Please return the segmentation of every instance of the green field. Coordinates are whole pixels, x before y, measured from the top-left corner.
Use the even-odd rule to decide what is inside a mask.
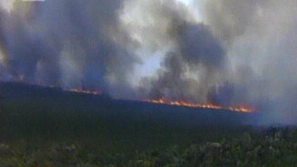
[[[262,129],[245,126],[184,126],[180,123],[175,124],[173,116],[171,122],[164,117],[158,121],[154,121],[155,116],[146,113],[138,114],[143,111],[135,111],[135,104],[126,102],[117,103],[111,100],[97,99],[80,95],[66,96],[55,96],[53,97],[40,95],[18,98],[6,98],[2,99],[1,125],[0,167],[62,167],[125,166],[147,167],[164,166],[170,167],[187,166],[191,167],[200,166],[295,166],[297,162],[297,130],[290,128]]]

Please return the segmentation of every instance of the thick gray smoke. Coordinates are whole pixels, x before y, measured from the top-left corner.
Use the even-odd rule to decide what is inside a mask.
[[[129,35],[137,42],[136,49],[147,49],[153,52],[164,51],[164,59],[161,64],[162,68],[156,77],[150,79],[144,78],[141,83],[143,84],[141,90],[150,89],[145,91],[147,96],[151,98],[166,98],[174,100],[193,100],[201,102],[207,102],[208,88],[218,83],[221,79],[225,71],[225,51],[219,40],[213,36],[212,30],[205,24],[197,22],[193,13],[187,7],[180,3],[172,1],[174,3],[168,3],[168,1],[157,0],[153,1],[146,0],[142,1],[135,1],[131,0],[126,2],[122,19],[123,24]]]
[[[25,80],[32,83],[40,83],[57,85],[68,89],[82,87],[89,89],[100,89],[117,98],[168,98],[174,100],[189,100],[202,103],[209,102],[218,103],[224,105],[249,104],[260,108],[265,114],[263,119],[269,123],[296,123],[297,115],[295,111],[297,107],[296,95],[297,75],[295,68],[297,64],[297,51],[296,47],[297,39],[297,0],[200,0],[192,1],[191,8],[176,0],[63,0],[46,0],[42,2],[31,2],[15,1],[12,10],[0,9],[0,43],[1,47],[0,60],[0,76],[2,80],[17,79]],[[143,76],[139,83],[136,83],[137,64],[145,63],[146,58],[158,54],[161,63],[156,75]]]
[[[15,78],[25,80],[31,83],[40,83],[50,85],[57,85],[68,89],[82,87],[89,89],[100,89],[115,95],[117,92],[109,92],[116,87],[119,92],[129,88],[129,83],[127,75],[133,70],[133,65],[137,60],[127,46],[118,42],[120,38],[118,29],[117,12],[120,8],[122,2],[118,0],[108,0],[104,1],[88,0],[84,1],[78,0],[63,0],[59,1],[51,0],[47,0],[43,2],[35,2],[15,1],[13,9],[9,12],[1,10],[1,21],[0,34],[2,50],[6,52],[2,59],[8,74]],[[130,39],[125,39],[128,44]]]
[[[202,102],[206,102],[209,87],[214,85],[218,82],[220,78],[217,74],[223,74],[225,61],[225,52],[220,43],[211,33],[209,28],[202,24],[193,25],[184,23],[178,28],[181,32],[176,33],[174,37],[176,40],[177,44],[174,51],[166,54],[163,64],[164,71],[160,73],[158,79],[153,81],[156,85],[152,90],[151,98],[167,98],[177,100],[183,99]],[[195,77],[199,78],[196,81],[189,78],[189,77]],[[190,76],[187,76],[188,71],[192,73]]]
[[[265,113],[262,122],[291,124],[296,122],[297,115],[295,111],[297,107],[295,98],[297,94],[296,90],[297,78],[295,70],[297,63],[296,59],[297,23],[297,0],[291,0],[282,1],[274,0],[195,0],[192,5],[196,5],[199,10],[203,22],[198,22],[189,9],[178,3],[167,4],[165,0],[145,1],[131,1],[125,5],[131,17],[127,14],[126,24],[128,31],[139,43],[138,47],[151,49],[155,51],[167,49],[164,54],[164,59],[157,77],[149,79],[145,78],[142,83],[143,87],[152,90],[147,92],[149,96],[156,98],[189,99],[201,102],[210,101],[231,105],[236,104],[250,104],[260,108]]]
[[[235,85],[235,94],[234,101],[240,100],[260,106],[262,110],[267,112],[263,119],[269,123],[276,122],[276,123],[295,124],[297,116],[296,93],[297,76],[295,71],[297,63],[296,59],[297,53],[296,45],[297,37],[297,7],[297,0],[291,0],[282,1],[272,0],[266,0],[262,1],[258,0],[247,1],[227,0],[216,0],[212,1],[207,1],[204,13],[205,21],[222,41],[225,41],[225,45],[228,50],[228,58],[232,76],[231,80]]]

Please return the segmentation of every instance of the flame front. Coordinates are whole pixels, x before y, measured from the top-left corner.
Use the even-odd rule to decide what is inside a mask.
[[[251,107],[247,105],[243,105],[227,107],[222,106],[214,104],[208,103],[210,104],[200,104],[187,101],[175,100],[176,101],[163,98],[159,99],[152,99],[142,100],[145,102],[161,104],[164,104],[178,106],[182,106],[194,108],[204,108],[222,110],[226,110],[238,112],[250,113],[254,112],[258,112],[259,111],[255,108]],[[87,90],[79,89],[64,89],[64,91],[77,93],[84,94],[98,95],[102,95],[105,94],[101,91],[96,90],[96,91]],[[37,85],[45,87],[56,88],[61,88],[56,86],[50,85],[46,85],[39,82]],[[29,84],[29,83],[26,82],[26,80],[18,80],[18,82]]]
[[[161,98],[163,99],[159,99],[153,100],[155,99],[148,99],[143,101],[147,102],[161,104],[166,104],[171,105],[182,106],[196,108],[202,108],[217,109],[228,110],[238,112],[244,112],[246,113],[257,112],[257,110],[255,108],[247,106],[247,105],[236,106],[228,107],[224,107],[219,105],[213,104],[200,104],[184,101],[173,101],[166,99]]]
[[[76,88],[72,89],[62,89],[67,92],[71,92],[83,94],[99,95],[103,95],[104,94],[103,91],[93,90],[76,89],[75,89]],[[38,84],[37,85],[45,87],[56,88],[60,88],[60,87],[52,85],[48,85],[41,83],[43,82],[38,82]],[[18,81],[20,82],[28,84],[30,84],[23,80],[20,80],[22,81]]]

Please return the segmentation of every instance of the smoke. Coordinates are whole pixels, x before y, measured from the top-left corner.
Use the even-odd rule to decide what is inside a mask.
[[[171,0],[172,4],[167,1],[158,0],[150,1],[126,1],[121,19],[125,29],[135,43],[135,48],[141,50],[149,50],[154,53],[163,52],[163,61],[161,64],[161,68],[156,76],[152,78],[146,78],[145,76],[141,82],[141,90],[147,90],[142,92],[151,98],[161,98],[193,100],[201,102],[207,102],[206,96],[208,92],[208,88],[221,80],[221,76],[225,71],[225,51],[219,40],[213,34],[211,29],[206,25],[197,21],[195,14],[184,5]]]
[[[296,106],[296,86],[297,77],[295,72],[296,60],[296,51],[297,31],[296,27],[297,1],[293,0],[282,1],[272,0],[253,0],[249,1],[241,0],[197,0],[191,5],[197,5],[196,8],[190,8],[178,3],[165,3],[169,1],[157,0],[153,1],[129,1],[124,5],[126,10],[123,24],[128,33],[136,42],[135,49],[148,49],[154,52],[163,51],[163,61],[156,77],[143,79],[141,90],[151,98],[162,98],[194,100],[200,102],[214,102],[227,105],[248,104],[258,107],[264,114],[262,122],[273,123],[295,124],[297,116],[295,112]],[[203,22],[199,22],[195,17],[193,9],[198,9]]]
[[[32,2],[14,1],[7,6],[1,0],[0,19],[0,44],[1,48],[0,59],[0,76],[2,80],[24,80],[31,83],[40,83],[59,86],[69,89],[82,87],[86,89],[100,89],[116,98],[127,98],[131,99],[148,98],[168,98],[174,100],[189,100],[202,103],[211,102],[226,105],[249,104],[259,108],[264,112],[263,122],[271,123],[275,122],[293,124],[297,116],[295,112],[297,76],[295,69],[297,62],[296,56],[297,30],[297,0],[280,1],[276,0],[198,0],[190,2],[191,7],[176,0],[105,0],[101,1],[91,0],[62,0],[58,1],[47,0],[42,2]],[[147,73],[138,83],[135,78],[139,76],[137,67],[146,64],[147,57],[153,57],[157,55],[161,62],[159,69],[150,69],[153,65],[147,67]]]
[[[117,10],[120,10],[121,1],[116,0],[110,1],[101,1],[89,0],[85,1],[77,0],[64,0],[60,1],[49,0],[41,2],[35,2],[15,1],[10,12],[1,9],[0,37],[3,55],[3,66],[7,67],[7,74],[18,80],[25,80],[31,83],[39,83],[60,86],[69,89],[83,87],[87,89],[99,89],[112,94],[115,87],[120,90],[122,86],[124,90],[129,87],[128,75],[133,71],[133,64],[138,61],[133,52],[130,52],[129,47],[120,41],[124,38],[125,34],[119,32]],[[129,38],[125,42],[129,43]]]
[[[225,44],[231,70],[232,76],[231,80],[235,86],[235,94],[234,101],[244,101],[259,106],[264,112],[266,111],[263,121],[267,123],[273,123],[296,124],[297,113],[295,112],[296,108],[296,85],[297,77],[295,71],[297,51],[295,45],[297,38],[297,30],[296,28],[297,20],[296,16],[297,12],[297,1],[293,0],[281,1],[271,0],[259,1],[261,0],[246,1],[225,0],[221,1],[207,1],[204,14],[206,24],[208,24],[215,33]]]
[[[257,8],[260,3],[264,3],[264,1],[254,0],[222,0],[224,1],[217,0],[212,1],[206,1],[206,4],[204,8],[205,21],[211,26],[215,34],[219,37],[225,42],[231,42],[235,38],[244,34],[248,26],[253,22],[253,18],[256,17],[256,12]]]
[[[98,2],[94,0],[83,1],[77,0],[67,0],[57,1],[49,0],[42,2],[27,2],[15,1],[12,10],[5,12],[5,22],[1,27],[5,35],[1,39],[1,44],[8,52],[3,56],[6,61],[2,63],[7,67],[9,73],[13,78],[33,83],[40,83],[50,85],[57,85],[68,89],[72,88],[83,87],[87,89],[99,89],[107,92],[117,98],[131,98],[139,96],[154,96],[155,92],[161,96],[166,96],[170,98],[189,98],[202,101],[206,101],[207,88],[218,80],[216,76],[222,73],[225,52],[221,45],[208,26],[197,22],[195,15],[184,5],[175,1],[156,0],[152,1],[147,0],[143,1],[122,0],[104,1]],[[152,54],[163,51],[163,68],[156,78],[150,79],[150,89],[145,88],[147,94],[143,95],[138,89],[132,86],[135,64],[140,64],[144,57],[138,53],[144,50]],[[191,79],[191,75],[195,76],[198,80]],[[201,93],[199,97],[195,95],[197,91]]]
[[[225,64],[225,52],[217,39],[213,37],[208,27],[202,24],[190,25],[192,24],[184,24],[178,29],[182,31],[178,33],[177,32],[175,37],[176,41],[175,51],[166,53],[163,65],[164,70],[159,75],[157,79],[153,81],[155,85],[152,91],[151,98],[168,98],[177,100],[180,99],[203,102],[207,101],[207,96],[209,87],[215,85],[221,78],[218,76],[222,75],[225,69],[224,62]],[[195,80],[190,78],[194,77],[198,78]]]

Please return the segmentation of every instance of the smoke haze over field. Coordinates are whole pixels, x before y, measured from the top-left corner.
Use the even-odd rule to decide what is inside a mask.
[[[0,57],[0,76],[2,80],[22,80],[32,83],[40,83],[60,86],[67,89],[83,87],[87,89],[100,89],[116,98],[142,99],[147,98],[168,98],[174,100],[189,100],[202,103],[214,102],[226,105],[249,104],[260,108],[266,114],[262,121],[293,124],[297,117],[296,106],[297,86],[297,74],[294,69],[297,64],[297,0],[192,0],[189,6],[177,0],[63,0],[46,0],[42,2],[25,2],[16,0],[11,3],[0,0],[2,7],[0,13],[0,44],[1,48]],[[147,64],[148,59],[157,56],[161,63],[157,65]],[[146,74],[139,74],[140,68],[145,68]]]
[[[205,18],[205,22],[210,25],[217,36],[224,41],[228,50],[229,65],[231,68],[232,77],[231,81],[234,83],[236,92],[233,100],[241,100],[262,105],[267,112],[265,119],[268,121],[291,124],[297,119],[296,107],[296,85],[297,77],[295,72],[297,63],[297,51],[296,47],[297,35],[296,22],[297,24],[297,0],[292,0],[280,1],[274,0],[256,1],[258,0],[246,1],[227,0],[223,1],[209,1],[206,5]]]

